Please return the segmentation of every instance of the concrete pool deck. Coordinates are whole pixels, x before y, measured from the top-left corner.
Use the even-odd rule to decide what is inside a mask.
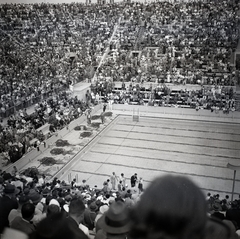
[[[53,144],[25,165],[28,167],[38,167],[40,171],[51,175],[67,182],[76,177],[79,184],[84,178],[91,187],[96,186],[101,188],[104,181],[115,171],[119,177],[120,173],[124,173],[127,180],[129,186],[131,174],[138,173],[138,177],[143,177],[145,188],[155,177],[167,174],[188,176],[199,185],[204,192],[218,193],[224,195],[230,195],[232,190],[233,176],[233,170],[227,168],[228,162],[239,167],[240,143],[240,118],[237,117],[239,112],[233,112],[234,115],[218,115],[209,111],[202,113],[187,109],[188,114],[178,112],[174,114],[167,109],[160,109],[156,107],[149,107],[145,110],[140,107],[139,116],[139,122],[133,121],[133,108],[137,110],[137,106],[128,107],[128,110],[118,108],[114,105],[112,111],[114,116],[106,118],[106,123],[95,131],[93,136],[89,138],[83,138],[79,137],[79,131],[70,130],[61,139],[66,140],[72,145],[69,149],[72,154],[58,155],[58,163],[49,167],[42,165],[38,160],[42,158],[51,156],[50,150],[56,146]],[[236,172],[235,197],[238,197],[240,190],[240,175]],[[99,115],[102,111],[100,108],[94,115]],[[23,170],[25,166],[18,169]]]

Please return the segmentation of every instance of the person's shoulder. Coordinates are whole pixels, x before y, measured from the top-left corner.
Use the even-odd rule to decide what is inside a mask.
[[[15,217],[12,222],[15,222],[22,221],[22,219],[21,215],[19,215]]]
[[[79,229],[83,231],[85,235],[89,236],[89,231],[88,227],[87,227],[81,223],[79,225]]]
[[[21,212],[16,209],[12,209],[9,213],[8,218],[9,222],[14,220],[16,217],[21,215]]]
[[[18,226],[25,224],[25,222],[22,218],[21,216],[17,216],[12,220],[11,224],[11,228],[15,228],[16,229],[20,227]]]
[[[84,239],[88,239],[88,238],[85,234],[79,227],[79,226],[71,217],[67,217],[67,222],[68,226],[74,234],[77,237],[75,238]]]

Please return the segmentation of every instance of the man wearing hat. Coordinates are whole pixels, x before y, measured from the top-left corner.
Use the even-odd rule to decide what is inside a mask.
[[[4,189],[3,191],[3,195],[4,196],[0,197],[0,234],[2,233],[4,228],[9,226],[8,216],[11,210],[13,209],[17,209],[18,207],[18,203],[16,198],[16,194],[18,194],[20,190],[15,187],[14,185],[8,184],[7,184]]]
[[[84,225],[85,225],[89,228],[87,229],[93,230],[93,229],[95,225],[94,224],[95,219],[97,214],[96,214],[98,210],[98,207],[94,201],[90,203],[89,207],[85,210],[84,215]]]
[[[116,201],[111,204],[109,208],[98,220],[98,224],[101,229],[97,231],[95,238],[96,239],[104,239],[109,238],[107,239],[115,238],[126,239],[126,237],[130,229],[131,223],[131,221],[129,215],[129,210],[124,203],[124,202],[120,201]]]
[[[33,189],[30,189],[30,191],[28,195],[29,199],[31,200],[33,204],[37,205],[40,200],[42,199],[42,195],[38,193],[38,192]]]
[[[41,203],[46,204],[46,200],[47,196],[51,194],[51,190],[46,187],[46,189],[45,187],[42,191],[42,196]]]
[[[222,212],[222,207],[220,203],[216,202],[215,202],[212,207],[212,210],[214,211],[212,211],[210,216],[216,218],[221,219],[219,220],[224,220],[225,218],[225,216]]]

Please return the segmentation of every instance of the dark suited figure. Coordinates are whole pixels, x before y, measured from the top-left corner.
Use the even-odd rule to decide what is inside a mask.
[[[2,233],[5,227],[9,227],[8,215],[12,209],[17,209],[18,207],[18,203],[15,195],[20,191],[13,185],[9,184],[7,184],[4,189],[3,191],[3,195],[4,196],[0,197],[0,234]]]
[[[82,200],[77,198],[75,198],[70,202],[69,209],[69,215],[67,219],[68,221],[69,227],[70,225],[71,230],[73,230],[78,237],[84,239],[89,239],[79,227],[79,224],[83,222],[85,209],[85,206]]]
[[[33,217],[35,212],[35,208],[34,204],[28,202],[28,203],[23,204],[21,211],[22,216],[18,216],[13,220],[11,224],[11,228],[21,231],[28,235],[35,231],[35,227],[31,221]]]
[[[130,180],[131,182],[131,187],[135,187],[137,180],[137,173],[133,174],[135,175],[132,175]]]

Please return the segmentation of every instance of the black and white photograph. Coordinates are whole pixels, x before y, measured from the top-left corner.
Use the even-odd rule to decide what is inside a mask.
[[[59,0],[0,0],[0,239],[240,239],[240,0]]]

